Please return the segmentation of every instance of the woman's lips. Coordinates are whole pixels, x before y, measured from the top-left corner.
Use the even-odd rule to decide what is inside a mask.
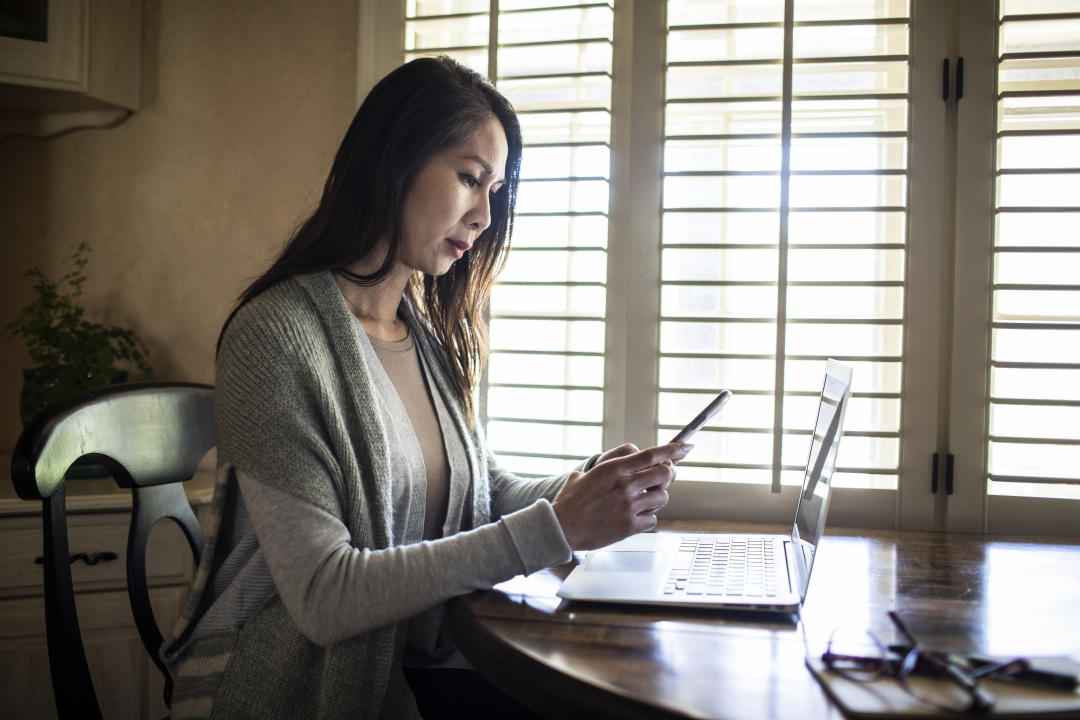
[[[447,238],[447,242],[451,245],[456,259],[460,259],[466,251],[470,250],[471,243],[455,240],[451,238]]]

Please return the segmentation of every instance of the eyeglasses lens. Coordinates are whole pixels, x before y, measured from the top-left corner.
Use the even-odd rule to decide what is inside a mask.
[[[922,703],[947,711],[961,712],[989,708],[993,703],[993,698],[980,689],[975,689],[974,682],[967,684],[952,674],[958,671],[964,673],[963,669],[949,667],[948,660],[927,652],[921,654],[912,671],[908,673],[902,672],[898,679],[907,691]]]

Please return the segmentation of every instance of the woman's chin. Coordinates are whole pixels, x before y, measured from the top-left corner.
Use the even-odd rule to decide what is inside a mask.
[[[433,268],[434,272],[430,273],[437,277],[440,277],[450,272],[453,268],[456,261],[454,260],[448,260],[444,262],[441,262],[437,268]]]

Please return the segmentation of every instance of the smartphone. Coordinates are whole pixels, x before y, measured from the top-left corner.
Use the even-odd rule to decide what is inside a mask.
[[[728,402],[732,396],[732,391],[724,389],[720,392],[706,407],[671,440],[670,443],[686,442]]]

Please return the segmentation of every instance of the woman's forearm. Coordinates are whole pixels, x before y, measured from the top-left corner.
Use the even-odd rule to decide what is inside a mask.
[[[288,612],[304,636],[324,647],[392,622],[408,618],[454,596],[485,588],[517,575],[569,560],[570,551],[549,503],[541,501],[487,525],[446,538],[375,550],[355,548],[343,523],[332,514],[290,494],[238,473],[241,491],[272,578]]]

